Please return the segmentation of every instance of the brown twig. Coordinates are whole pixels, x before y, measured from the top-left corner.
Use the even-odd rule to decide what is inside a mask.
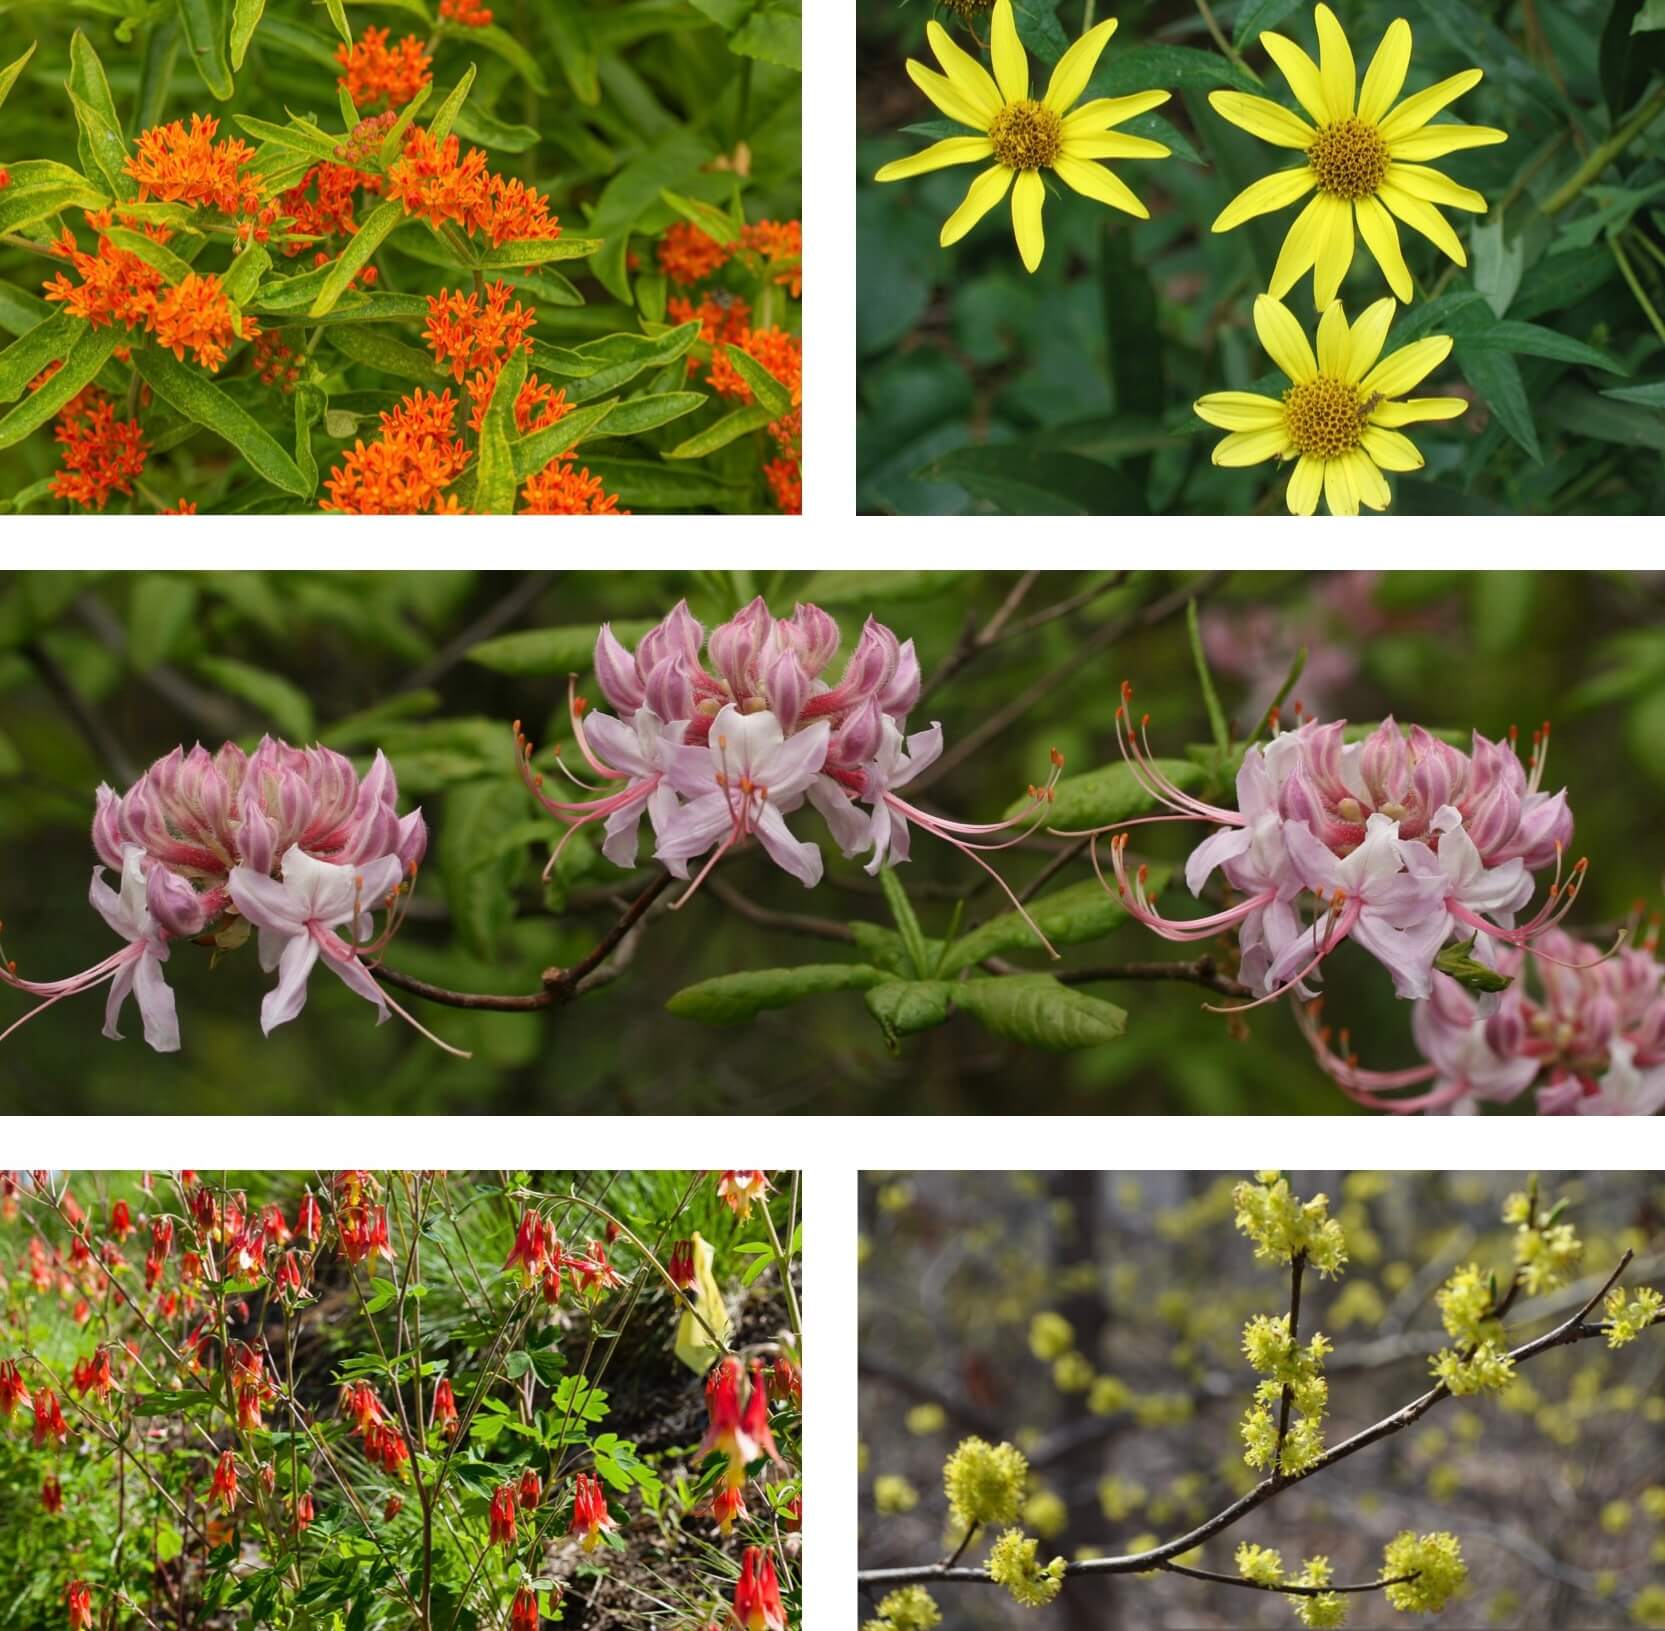
[[[131,783],[139,774],[119,738],[102,716],[80,693],[64,668],[40,640],[33,640],[22,646],[22,653],[36,670],[46,688],[72,720],[105,770],[119,783]]]
[[[1197,984],[1225,995],[1246,998],[1255,995],[1248,986],[1221,971],[1212,955],[1206,954],[1190,962],[1142,961],[1097,965],[1058,972],[1054,977],[1064,985],[1077,985],[1111,981],[1165,981]]]
[[[1291,1265],[1291,1303],[1288,1324],[1289,1351],[1292,1358],[1297,1341],[1303,1275],[1306,1262],[1306,1254],[1304,1250],[1294,1253]],[[1286,1438],[1293,1401],[1293,1389],[1291,1383],[1285,1382],[1281,1392],[1279,1421],[1272,1465],[1275,1471],[1281,1471],[1283,1446]]]
[[[1244,1588],[1275,1592],[1288,1595],[1313,1596],[1368,1593],[1418,1578],[1421,1570],[1373,1581],[1321,1586],[1302,1586],[1290,1583],[1271,1585],[1258,1581],[1170,1562],[1159,1565],[1163,1570],[1199,1580]]]
[[[793,934],[850,944],[855,938],[854,932],[847,924],[831,919],[802,914],[780,912],[759,906],[716,876],[711,876],[704,887],[738,915],[759,926]]]

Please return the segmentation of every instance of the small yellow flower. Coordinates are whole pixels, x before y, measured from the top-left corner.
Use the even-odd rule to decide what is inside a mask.
[[[1218,234],[1316,192],[1286,236],[1268,291],[1279,300],[1312,268],[1316,308],[1327,309],[1353,261],[1356,227],[1400,302],[1410,303],[1414,286],[1402,254],[1395,218],[1430,240],[1459,266],[1467,266],[1465,249],[1438,205],[1485,213],[1484,197],[1420,162],[1509,139],[1504,131],[1487,127],[1429,123],[1438,112],[1479,83],[1484,74],[1477,67],[1452,76],[1393,105],[1404,86],[1411,58],[1411,27],[1402,17],[1389,25],[1360,87],[1348,38],[1328,6],[1319,3],[1315,12],[1321,67],[1291,40],[1270,31],[1259,38],[1314,124],[1269,99],[1227,91],[1211,92],[1210,103],[1223,118],[1274,145],[1305,151],[1305,164],[1264,177],[1244,190],[1212,224]]]
[[[1448,335],[1417,340],[1379,360],[1396,307],[1390,297],[1374,303],[1349,327],[1340,301],[1331,302],[1319,323],[1317,357],[1299,323],[1280,302],[1264,294],[1256,299],[1253,319],[1263,347],[1292,383],[1279,400],[1244,392],[1215,393],[1198,400],[1194,409],[1205,422],[1232,432],[1213,449],[1214,464],[1239,468],[1272,459],[1299,459],[1288,486],[1287,503],[1291,514],[1312,515],[1322,492],[1332,515],[1357,515],[1361,504],[1377,511],[1387,508],[1391,495],[1381,470],[1412,471],[1423,467],[1423,457],[1398,427],[1421,421],[1457,418],[1469,407],[1464,398],[1401,398],[1449,355],[1453,342]]]
[[[1150,212],[1122,181],[1096,159],[1166,158],[1171,151],[1159,142],[1115,132],[1113,127],[1168,101],[1169,92],[1153,91],[1077,104],[1117,23],[1109,18],[1085,33],[1057,62],[1042,100],[1031,99],[1029,65],[1017,33],[1011,0],[995,0],[991,28],[992,76],[935,21],[927,24],[927,38],[944,72],[938,73],[914,60],[907,61],[908,75],[941,112],[978,134],[945,139],[914,155],[885,165],[875,175],[878,182],[898,180],[952,165],[995,160],[973,180],[965,198],[943,226],[940,241],[944,248],[958,241],[1011,190],[1013,227],[1021,257],[1029,272],[1037,270],[1045,250],[1041,208],[1047,191],[1040,172],[1049,169],[1077,193],[1144,219]]]

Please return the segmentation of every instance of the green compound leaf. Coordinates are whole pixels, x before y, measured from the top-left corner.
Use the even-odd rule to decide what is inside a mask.
[[[953,989],[956,1006],[977,1018],[990,1032],[1011,1041],[1056,1052],[1076,1051],[1118,1040],[1126,1030],[1126,1012],[1113,1004],[1063,986],[1050,975],[1038,974],[964,981]]]
[[[749,1020],[765,1010],[788,1006],[805,998],[829,992],[864,990],[886,982],[890,977],[883,970],[862,964],[818,964],[801,967],[757,970],[719,976],[682,988],[667,1001],[667,1010],[677,1016],[717,1025],[734,1024]]]

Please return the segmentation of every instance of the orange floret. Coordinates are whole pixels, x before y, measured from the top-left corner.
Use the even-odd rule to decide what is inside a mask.
[[[389,29],[369,26],[352,46],[338,44],[335,55],[345,72],[338,80],[357,106],[367,106],[386,98],[393,107],[402,107],[430,83],[432,58],[424,52],[422,42],[413,35],[404,36],[391,50],[388,45]]]
[[[482,224],[494,247],[506,242],[526,240],[552,240],[560,237],[561,229],[558,220],[549,214],[547,195],[538,193],[517,178],[508,178],[493,174],[488,177],[488,197]]]
[[[187,349],[192,351],[198,364],[213,373],[225,362],[227,346],[237,338],[253,339],[260,333],[256,319],[244,316],[239,324],[217,275],[192,273],[157,299],[152,327],[158,343],[182,360]]]
[[[118,247],[101,234],[94,254],[82,252],[68,228],[63,228],[53,251],[70,262],[83,281],[77,286],[61,271],[43,285],[47,301],[60,302],[75,316],[98,328],[119,322],[129,329],[151,326],[158,297],[164,286],[163,275],[130,251]],[[108,214],[87,217],[101,231],[109,225]]]
[[[309,170],[298,185],[280,195],[278,205],[280,214],[294,218],[290,236],[284,245],[285,256],[294,257],[311,246],[300,239],[352,235],[357,229],[355,214],[358,190],[362,185],[373,191],[379,178],[364,175],[349,165],[321,164]]]
[[[142,132],[137,139],[135,156],[127,161],[125,169],[139,184],[141,201],[154,197],[169,202],[180,202],[196,207],[214,207],[227,216],[260,214],[259,175],[244,173],[244,168],[254,156],[254,149],[237,137],[216,142],[218,119],[192,114],[189,132],[180,120]]]
[[[51,492],[57,497],[101,512],[112,491],[129,496],[146,463],[147,447],[137,420],[116,420],[112,401],[103,391],[91,386],[60,410],[55,435],[63,449],[61,467],[51,480]]]
[[[549,214],[547,198],[519,180],[488,173],[485,153],[473,148],[463,155],[456,135],[437,144],[427,130],[416,126],[407,137],[403,154],[387,171],[387,196],[402,202],[407,214],[425,219],[435,226],[454,220],[467,232],[485,231],[494,247],[511,240],[559,238],[561,230],[558,220]]]
[[[724,343],[743,344],[748,332],[751,312],[747,302],[722,290],[707,292],[697,307],[684,297],[671,296],[667,303],[668,316],[678,325],[697,319],[701,322],[700,342],[714,349]],[[701,359],[691,352],[687,359],[687,373],[696,377],[702,365]]]
[[[480,5],[477,0],[441,0],[440,13],[443,18],[463,26],[483,28],[492,25],[493,11]]]
[[[449,366],[455,379],[461,381],[470,370],[492,368],[520,350],[530,350],[529,332],[536,322],[536,309],[525,307],[513,295],[513,288],[501,280],[485,287],[483,305],[479,294],[444,290],[428,299],[429,319],[423,335],[439,365]]]
[[[746,226],[741,234],[743,247],[762,256],[766,273],[774,273],[774,283],[787,288],[792,298],[801,298],[802,286],[801,258],[802,254],[801,222],[796,220],[780,223],[764,220]]]
[[[542,471],[528,479],[522,490],[523,507],[518,513],[525,515],[614,515],[631,513],[619,509],[617,494],[607,494],[600,479],[586,469],[574,470],[572,455],[566,454],[554,460]]]
[[[802,514],[802,500],[801,467],[796,457],[788,453],[764,465],[764,474],[779,507],[785,514]]]
[[[181,498],[176,505],[162,509],[158,513],[162,515],[178,515],[182,516],[198,514],[198,507],[195,502],[185,498]]]
[[[794,409],[802,403],[802,361],[801,344],[796,337],[777,327],[761,330],[749,330],[739,345],[790,391]],[[714,352],[709,383],[720,393],[746,403],[752,402],[752,391],[730,362],[725,351]]]
[[[673,282],[682,285],[692,285],[721,268],[731,256],[731,246],[719,242],[696,225],[685,221],[678,221],[670,226],[657,244],[657,253],[660,267]]]
[[[359,514],[414,514],[443,510],[456,514],[455,506],[443,502],[443,489],[461,473],[472,454],[455,434],[456,401],[448,390],[438,395],[418,389],[392,412],[381,414],[382,434],[368,445],[359,439],[340,468],[332,468],[328,482],[329,497],[320,504],[323,510]]]

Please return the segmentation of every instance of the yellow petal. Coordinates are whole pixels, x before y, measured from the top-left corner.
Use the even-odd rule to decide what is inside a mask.
[[[933,20],[927,24],[927,39],[947,77],[966,99],[982,116],[980,128],[985,128],[1002,106],[1002,99],[993,79],[979,61],[954,42],[945,29]]]
[[[1400,401],[1379,403],[1373,413],[1371,423],[1391,428],[1420,422],[1455,419],[1464,415],[1471,405],[1467,399],[1448,397],[1434,398],[1410,398]]]
[[[1347,360],[1342,376],[1350,383],[1358,384],[1378,360],[1396,310],[1396,302],[1390,298],[1383,298],[1363,311],[1351,327]]]
[[[1233,124],[1274,145],[1304,150],[1316,139],[1317,132],[1291,111],[1265,98],[1232,91],[1217,90],[1210,93],[1208,100],[1216,112]]]
[[[1416,164],[1391,162],[1388,169],[1386,182],[1428,202],[1485,214],[1488,207],[1486,199],[1477,191],[1460,185],[1438,171]]]
[[[940,238],[941,246],[947,247],[965,236],[978,221],[1002,199],[1011,183],[1014,172],[1004,166],[996,164],[976,177],[971,184],[963,201],[944,225]]]
[[[1415,471],[1423,468],[1425,461],[1413,443],[1400,432],[1371,424],[1364,427],[1360,444],[1378,468],[1399,472]]]
[[[1334,516],[1357,516],[1359,509],[1358,492],[1353,482],[1348,457],[1327,460],[1323,469],[1324,492],[1329,513]]]
[[[1389,143],[1390,157],[1396,161],[1429,161],[1443,157],[1453,152],[1500,143],[1508,139],[1507,133],[1496,128],[1457,124],[1426,125]]]
[[[1279,424],[1270,428],[1232,433],[1219,442],[1213,450],[1212,461],[1217,466],[1234,468],[1250,466],[1282,455],[1289,446],[1287,433],[1283,425]]]
[[[1164,104],[1172,98],[1168,91],[1148,91],[1119,97],[1095,99],[1076,108],[1063,118],[1062,129],[1065,137],[1108,129]]]
[[[1012,194],[1012,212],[1014,231],[1021,257],[1027,270],[1032,273],[1039,267],[1044,251],[1044,234],[1042,224],[1042,207],[1045,196],[1045,188],[1038,171],[1026,171],[1019,174]]]
[[[1293,383],[1303,383],[1316,376],[1317,366],[1311,347],[1299,322],[1279,301],[1267,294],[1256,297],[1254,309],[1254,324],[1263,347],[1268,355]]]
[[[1098,24],[1070,46],[1054,67],[1044,100],[1046,106],[1061,116],[1071,109],[1085,88],[1103,50],[1117,27],[1117,19],[1111,18]]]
[[[1064,137],[1061,150],[1067,156],[1079,159],[1157,159],[1171,156],[1171,150],[1161,143],[1116,132]]]
[[[1436,207],[1396,186],[1384,184],[1376,196],[1400,220],[1429,239],[1460,266],[1467,266],[1466,252],[1450,225]]]
[[[1029,67],[1026,54],[1016,31],[1014,14],[1010,0],[997,0],[993,13],[991,31],[991,52],[996,82],[1005,101],[1009,103],[1027,100],[1029,95]]]
[[[1432,336],[1414,342],[1392,353],[1371,370],[1359,384],[1364,393],[1377,393],[1386,398],[1398,397],[1414,387],[1448,357],[1454,343],[1450,336]]]
[[[1364,451],[1356,449],[1345,455],[1348,478],[1362,505],[1378,512],[1386,510],[1391,502],[1391,489],[1378,468]]]
[[[906,70],[915,84],[940,111],[950,118],[975,130],[987,132],[992,117],[976,104],[952,81],[910,58],[906,63]]]
[[[1207,423],[1229,431],[1261,430],[1284,422],[1283,404],[1275,399],[1244,392],[1219,392],[1205,396],[1194,403],[1194,412]]]
[[[1303,455],[1290,476],[1286,497],[1287,508],[1292,515],[1309,516],[1314,514],[1323,489],[1324,461],[1310,455]]]
[[[1357,114],[1359,119],[1368,124],[1378,124],[1385,116],[1403,87],[1411,58],[1412,36],[1408,22],[1401,17],[1390,25],[1374,54],[1360,93]]]
[[[1318,225],[1321,219],[1324,195],[1312,199],[1291,226],[1286,236],[1269,285],[1269,293],[1280,300],[1315,263],[1319,241]]]
[[[1345,379],[1350,352],[1350,331],[1341,302],[1333,299],[1324,309],[1317,331],[1317,359],[1320,373],[1334,379]]]
[[[1316,175],[1309,165],[1297,169],[1274,173],[1253,183],[1236,197],[1214,221],[1212,230],[1217,233],[1228,231],[1252,218],[1284,207],[1305,196],[1316,184]]]
[[[1380,134],[1389,144],[1421,128],[1443,108],[1479,83],[1484,76],[1482,70],[1474,68],[1445,79],[1407,99],[1391,112],[1378,126]]]
[[[1312,119],[1320,125],[1329,122],[1328,104],[1319,70],[1308,55],[1294,42],[1274,32],[1260,34],[1260,42],[1284,76],[1295,96]]]
[[[1334,120],[1340,121],[1353,117],[1356,88],[1356,69],[1350,46],[1345,33],[1334,14],[1327,5],[1321,3],[1314,9],[1320,50],[1321,78],[1327,105]]]
[[[1109,170],[1100,165],[1067,155],[1060,155],[1054,166],[1055,174],[1078,193],[1142,219],[1149,219],[1149,210],[1125,184]]]
[[[1356,201],[1355,211],[1358,230],[1383,273],[1390,287],[1401,302],[1409,304],[1414,296],[1414,286],[1400,246],[1398,231],[1392,217],[1377,198],[1366,198]]]
[[[948,166],[976,161],[989,157],[994,149],[989,138],[972,136],[945,139],[913,155],[888,163],[877,172],[874,179],[880,182],[898,180]]]
[[[1354,250],[1353,210],[1350,200],[1320,194],[1320,200],[1326,207],[1320,218],[1314,288],[1316,304],[1321,311],[1333,301],[1351,264]]]

